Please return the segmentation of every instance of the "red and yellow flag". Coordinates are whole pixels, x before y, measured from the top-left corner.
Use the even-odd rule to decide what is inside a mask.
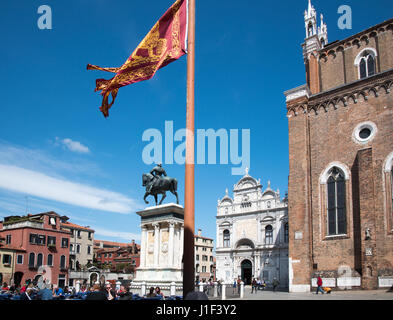
[[[153,27],[127,60],[120,68],[103,68],[98,66],[87,64],[87,70],[99,70],[116,73],[114,77],[108,80],[104,79],[97,79],[95,91],[102,91],[103,99],[100,109],[106,118],[109,116],[109,111],[115,100],[119,88],[134,83],[152,78],[155,74],[157,70],[178,59],[186,53],[187,45],[187,0],[177,0],[166,12]],[[113,101],[109,104],[108,100],[110,93]]]

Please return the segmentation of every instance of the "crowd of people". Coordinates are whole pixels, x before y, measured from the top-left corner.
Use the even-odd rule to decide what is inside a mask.
[[[252,278],[250,285],[251,289],[251,293],[256,293],[260,290],[264,290],[268,287],[272,289],[275,293],[279,285],[279,281],[275,278],[268,284],[264,279],[256,278]],[[196,282],[196,291],[200,291],[200,286],[203,285],[203,292],[207,294],[208,296],[212,294],[214,286],[214,283],[212,279],[206,280],[202,280]],[[227,295],[240,295],[242,281],[240,277],[234,279],[231,286],[233,290],[229,291],[225,291]],[[219,279],[217,282],[217,295],[220,297],[223,285]]]
[[[111,283],[107,282],[104,286],[97,282],[91,286],[83,285],[78,292],[75,288],[64,287],[63,288],[42,282],[40,283],[28,280],[23,286],[8,286],[7,282],[2,284],[0,295],[0,300],[81,300],[137,300],[145,298],[165,299],[166,298],[159,287],[151,287],[148,294],[141,298],[138,294],[133,294],[128,286],[121,285],[116,289]]]
[[[260,290],[265,290],[267,287],[267,282],[263,279],[257,278],[253,278],[251,282],[251,293],[256,293]],[[232,294],[240,294],[242,280],[239,278],[235,279],[234,280],[232,286]],[[275,292],[279,284],[279,281],[275,277],[271,283],[271,286],[274,292]]]
[[[201,290],[199,288],[202,284],[203,288],[203,292],[207,294],[207,295],[211,295],[214,287],[214,283],[212,278],[211,278],[208,280],[203,279],[199,281],[196,281],[195,286],[196,284],[196,291],[197,291]],[[221,282],[219,281],[217,281],[218,288],[217,289],[219,293],[221,289]]]
[[[265,290],[267,286],[267,284],[264,279],[254,278],[253,277],[251,284],[251,293],[257,293],[258,290]],[[279,281],[275,277],[271,283],[271,286],[274,292],[275,292],[279,284]]]

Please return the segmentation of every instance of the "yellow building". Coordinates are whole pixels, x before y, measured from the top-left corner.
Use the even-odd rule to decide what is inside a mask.
[[[13,280],[13,275],[15,270],[16,258],[16,253],[26,251],[20,248],[15,248],[8,245],[8,239],[4,238],[0,238],[0,280],[1,286],[5,281],[9,285],[11,285]]]

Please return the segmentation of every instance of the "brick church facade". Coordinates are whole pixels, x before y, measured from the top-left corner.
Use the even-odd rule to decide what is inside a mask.
[[[288,205],[289,227],[289,290],[293,292],[310,291],[315,285],[315,277],[322,276],[325,285],[340,288],[376,289],[393,286],[393,210],[392,206],[393,156],[393,49],[393,18],[343,40],[327,43],[327,27],[321,14],[321,23],[318,28],[316,11],[309,0],[309,6],[305,13],[306,38],[302,46],[306,73],[306,84],[285,92],[289,132],[289,160]]]

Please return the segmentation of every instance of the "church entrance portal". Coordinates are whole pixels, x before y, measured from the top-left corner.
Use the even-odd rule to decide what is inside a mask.
[[[250,260],[243,260],[241,264],[241,278],[245,285],[247,285],[251,284],[252,272],[252,264]]]

